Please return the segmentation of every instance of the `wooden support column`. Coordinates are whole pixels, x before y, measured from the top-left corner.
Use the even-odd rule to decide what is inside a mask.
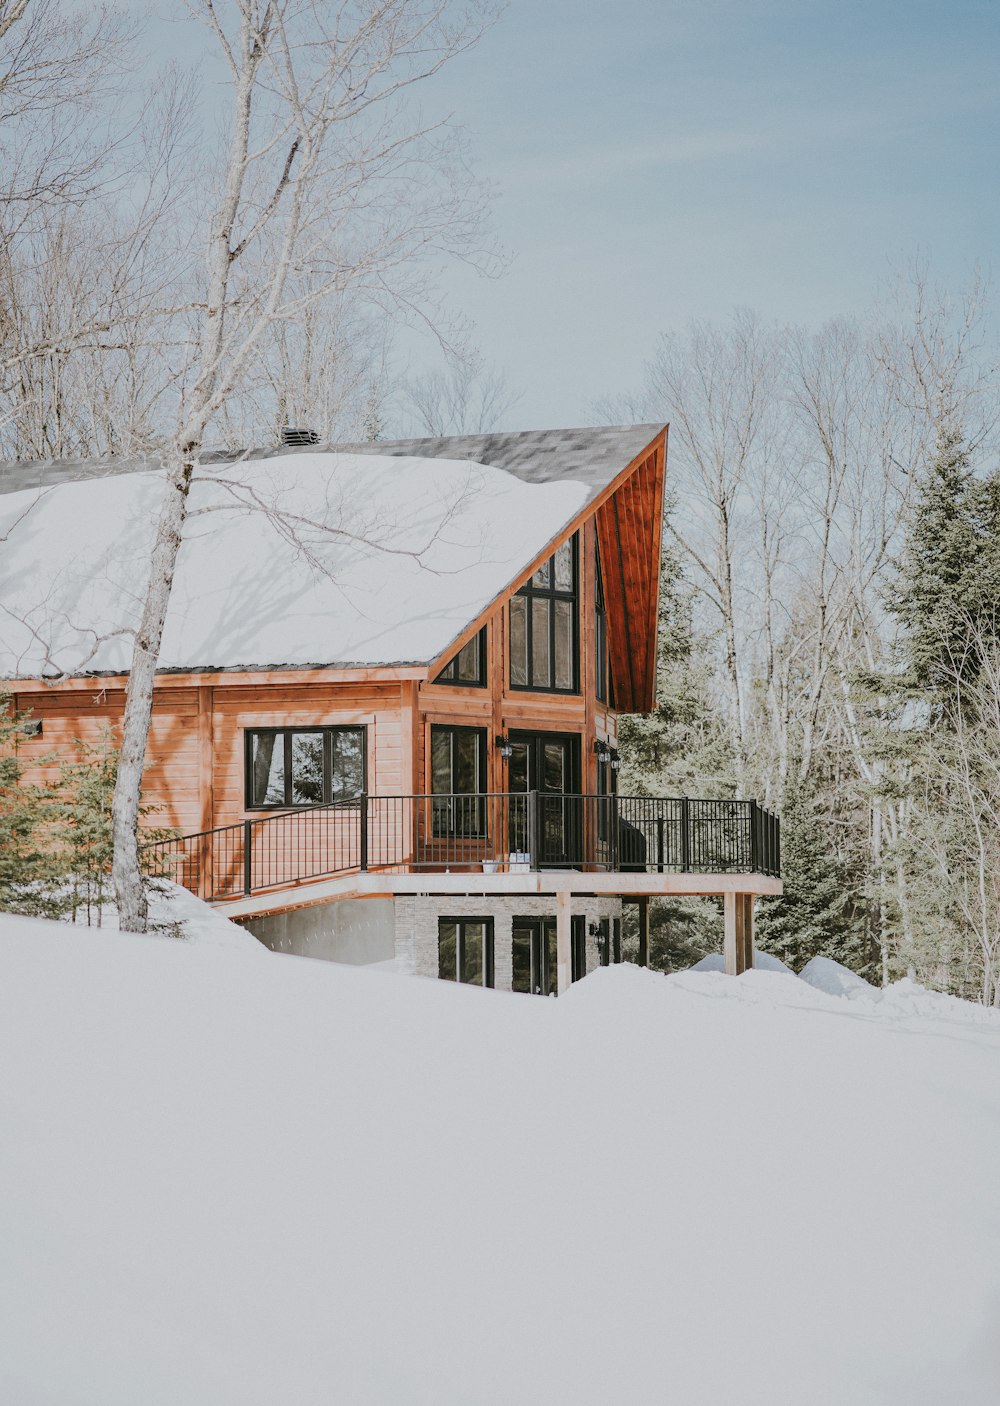
[[[740,975],[746,968],[746,941],[745,937],[746,901],[747,895],[728,892],[724,894],[724,948],[725,970],[728,975]]]
[[[561,890],[557,895],[556,911],[557,933],[557,994],[561,995],[571,985],[571,953],[572,949],[571,932],[571,894]]]

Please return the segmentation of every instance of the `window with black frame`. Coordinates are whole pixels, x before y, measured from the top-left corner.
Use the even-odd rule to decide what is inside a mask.
[[[576,534],[545,562],[511,600],[509,609],[510,637],[510,688],[546,692],[575,693],[579,691],[578,648],[578,538]]]
[[[484,626],[472,640],[468,641],[447,664],[433,682],[469,687],[486,687],[486,630]]]
[[[487,768],[487,730],[460,726],[431,725],[431,762],[432,820],[434,836],[482,837],[485,833],[485,800]]]
[[[247,809],[286,808],[357,801],[365,789],[365,727],[314,727],[251,729],[245,733],[245,792]]]
[[[438,975],[442,979],[489,987],[494,986],[494,932],[492,919],[440,918],[439,923],[438,948]]]

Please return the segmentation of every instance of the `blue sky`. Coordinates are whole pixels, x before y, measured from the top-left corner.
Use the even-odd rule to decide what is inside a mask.
[[[777,319],[813,322],[868,306],[882,281],[920,252],[943,282],[960,283],[977,262],[988,270],[994,260],[998,206],[1000,6],[995,0],[799,0],[513,0],[499,24],[445,79],[449,106],[471,134],[481,173],[497,183],[496,229],[514,259],[505,277],[493,283],[459,271],[449,280],[453,296],[476,321],[481,349],[524,394],[512,418],[525,427],[585,422],[594,399],[636,386],[658,335],[694,317],[723,317],[735,305],[750,305]]]
[[[496,185],[494,229],[512,258],[504,278],[488,281],[459,266],[446,275],[452,305],[473,318],[481,351],[522,392],[510,428],[587,423],[600,397],[636,388],[660,332],[746,304],[775,319],[812,322],[866,308],[892,273],[922,254],[939,280],[958,287],[977,264],[1000,277],[995,255],[1000,134],[1000,0],[563,0],[511,0],[497,26],[423,92],[428,112],[449,111],[470,135],[478,172]],[[181,60],[199,56],[189,46],[199,31],[160,23],[157,38]],[[418,371],[434,351],[426,342],[409,342],[410,368]]]

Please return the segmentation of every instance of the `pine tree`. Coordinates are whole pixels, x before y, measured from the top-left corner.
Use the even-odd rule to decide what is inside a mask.
[[[781,836],[783,896],[763,899],[757,912],[756,939],[759,946],[799,970],[814,956],[822,955],[862,971],[866,965],[861,917],[855,910],[855,898],[844,870],[828,841],[826,828],[808,782],[790,782],[783,797]]]
[[[976,481],[961,430],[947,425],[938,435],[935,453],[919,487],[897,573],[887,592],[887,605],[903,627],[902,655],[903,675],[897,682],[912,695],[921,695],[940,716],[956,669],[968,676],[975,671],[975,656],[968,649],[970,626],[988,622],[992,634],[995,629],[996,592],[1000,582],[1000,486],[995,478]]]
[[[63,863],[57,832],[57,787],[26,783],[19,752],[29,714],[15,710],[10,694],[0,692],[0,910],[28,915],[54,918],[63,916],[69,906]]]
[[[71,888],[71,912],[74,922],[84,913],[86,924],[102,925],[104,901],[113,896],[109,891],[113,848],[111,807],[117,771],[118,754],[110,729],[106,728],[97,746],[77,741],[81,760],[61,766],[62,794],[60,805],[61,835]]]

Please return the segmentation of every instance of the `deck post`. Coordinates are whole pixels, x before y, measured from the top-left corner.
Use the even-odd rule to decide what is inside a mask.
[[[642,895],[638,900],[639,949],[638,954],[638,961],[640,966],[649,967],[649,895]]]
[[[728,975],[740,975],[746,968],[746,944],[744,930],[746,915],[746,895],[728,892],[724,893],[724,950],[725,970]]]
[[[252,820],[244,820],[243,856],[244,880],[244,895],[249,897],[252,892]]]
[[[571,935],[572,928],[571,913],[571,896],[569,892],[559,891],[556,897],[557,994],[562,995],[568,988],[571,983],[571,952],[572,948]]]
[[[690,805],[688,797],[684,797],[681,801],[681,871],[685,873],[690,872],[691,863],[690,856]]]
[[[359,818],[359,868],[363,872],[368,870],[368,831],[369,801],[368,792],[362,792],[360,797]]]
[[[529,868],[536,871],[539,867],[538,856],[538,811],[539,803],[537,790],[530,790],[528,796],[527,833],[529,860]]]

